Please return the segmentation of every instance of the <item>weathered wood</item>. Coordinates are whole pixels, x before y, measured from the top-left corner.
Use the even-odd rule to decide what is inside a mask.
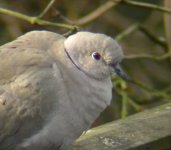
[[[167,150],[171,149],[171,103],[169,103],[159,107],[144,111],[145,112],[138,113],[127,118],[112,122],[88,131],[88,132],[80,137],[74,144],[72,148],[72,150]]]

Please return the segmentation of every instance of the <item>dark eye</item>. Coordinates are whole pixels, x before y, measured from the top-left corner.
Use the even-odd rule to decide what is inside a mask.
[[[101,57],[100,53],[96,52],[93,52],[92,54],[92,58],[96,60],[100,60],[101,58]]]

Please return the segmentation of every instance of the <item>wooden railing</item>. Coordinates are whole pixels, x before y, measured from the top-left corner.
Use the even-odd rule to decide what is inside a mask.
[[[98,127],[90,130],[85,134],[80,137],[74,144],[72,148],[72,150],[171,150],[171,103],[167,103],[167,104],[148,110],[138,113],[129,117],[112,122]]]

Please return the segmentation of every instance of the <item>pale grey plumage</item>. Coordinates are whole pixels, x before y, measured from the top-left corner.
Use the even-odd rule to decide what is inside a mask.
[[[115,66],[121,62],[123,54],[118,44],[111,38],[102,34],[96,34],[88,32],[79,32],[67,38],[55,33],[44,31],[32,31],[20,37],[16,40],[0,47],[0,149],[5,149],[14,150],[19,149],[24,150],[28,149],[35,150],[50,150],[55,149],[66,150],[75,139],[79,137],[82,132],[88,129],[93,122],[104,109],[110,104],[112,84],[110,78],[111,68]],[[99,60],[94,60],[92,57],[92,52],[97,52],[101,54],[102,58]]]

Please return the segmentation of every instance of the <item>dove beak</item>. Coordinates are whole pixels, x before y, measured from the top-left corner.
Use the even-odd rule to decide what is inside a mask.
[[[128,80],[128,76],[123,70],[120,66],[121,65],[114,65],[116,66],[112,66],[112,72],[114,72],[115,73],[123,79],[126,80]]]

